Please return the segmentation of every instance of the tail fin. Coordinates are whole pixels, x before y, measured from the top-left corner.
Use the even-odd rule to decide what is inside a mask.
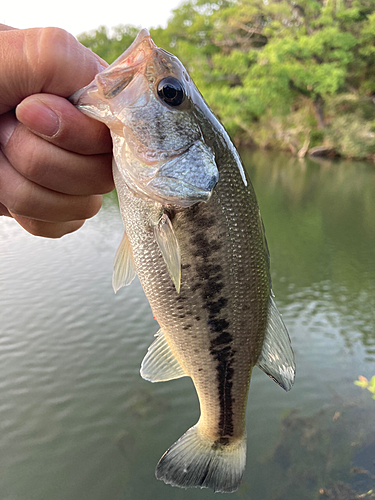
[[[235,443],[221,444],[217,441],[213,442],[200,436],[198,424],[191,428],[175,443],[169,449],[161,458],[156,468],[156,478],[162,480],[166,483],[183,488],[193,487],[210,488],[217,492],[233,492],[239,488],[245,467],[246,459],[246,435],[242,440]]]

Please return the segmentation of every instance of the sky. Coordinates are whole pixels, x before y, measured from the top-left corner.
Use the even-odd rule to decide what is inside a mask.
[[[112,27],[121,24],[131,24],[144,28],[156,27],[160,25],[165,27],[172,10],[180,4],[183,0],[93,0],[89,1],[75,0],[64,0],[55,3],[50,0],[33,0],[7,1],[3,0],[0,10],[0,23],[17,28],[24,28],[53,26],[63,28],[76,36],[84,31],[95,29],[102,25]]]

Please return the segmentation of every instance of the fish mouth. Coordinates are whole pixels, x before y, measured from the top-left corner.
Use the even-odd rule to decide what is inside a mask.
[[[137,99],[144,89],[140,81],[135,81],[137,77],[142,71],[147,62],[157,48],[151,37],[150,32],[146,29],[142,29],[138,34],[136,38],[123,54],[118,57],[110,66],[96,75],[94,80],[90,84],[74,93],[69,99],[78,108],[97,119],[105,122],[110,119],[111,112],[108,106],[108,102],[115,98],[132,82],[134,83],[133,87],[138,88],[133,94],[133,96],[128,98],[130,105],[133,100]]]
[[[138,69],[142,68],[157,47],[151,38],[150,32],[146,29],[142,29],[138,34],[136,38],[133,42],[120,57],[113,62],[110,67],[97,75],[95,79],[96,83],[104,98],[111,99],[115,97],[129,85]]]

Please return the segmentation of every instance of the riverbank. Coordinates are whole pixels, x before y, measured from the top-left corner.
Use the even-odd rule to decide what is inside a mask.
[[[357,160],[367,160],[375,163],[375,132],[374,127],[375,105],[373,99],[354,97],[349,94],[330,99],[326,104],[326,116],[323,127],[319,127],[314,112],[308,103],[301,104],[299,108],[284,116],[274,116],[267,114],[258,121],[245,125],[241,123],[239,128],[233,131],[234,142],[237,146],[258,149],[287,152],[301,158],[307,156],[319,158],[337,158]]]

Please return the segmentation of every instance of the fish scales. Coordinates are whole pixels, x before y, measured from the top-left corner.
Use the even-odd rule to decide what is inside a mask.
[[[153,311],[178,360],[188,375],[192,377],[200,399],[202,432],[215,439],[242,437],[244,430],[244,411],[251,368],[256,362],[261,350],[267,317],[269,290],[268,256],[263,241],[263,232],[258,207],[250,183],[245,190],[238,168],[233,168],[234,159],[222,153],[223,168],[218,162],[220,181],[209,203],[195,205],[184,211],[176,211],[171,218],[181,250],[182,275],[180,294],[176,292],[150,228],[152,223],[143,226],[143,233],[139,229],[139,213],[151,213],[153,206],[146,208],[147,202],[129,194],[123,213],[125,230],[130,239],[138,275]]]
[[[236,151],[224,129],[210,110],[178,59],[154,45],[147,30],[142,30],[130,47],[89,85],[72,96],[71,100],[83,112],[106,123],[112,131],[114,157],[113,170],[125,232],[115,257],[113,283],[115,291],[130,283],[137,273],[160,329],[141,365],[141,377],[156,383],[190,375],[198,395],[201,413],[198,423],[187,431],[161,458],[156,469],[156,477],[171,485],[182,487],[208,487],[221,492],[234,492],[240,485],[246,463],[246,435],[245,416],[248,391],[252,369],[256,365],[287,391],[294,382],[295,365],[289,337],[274,302],[271,287],[268,249],[255,193]]]

